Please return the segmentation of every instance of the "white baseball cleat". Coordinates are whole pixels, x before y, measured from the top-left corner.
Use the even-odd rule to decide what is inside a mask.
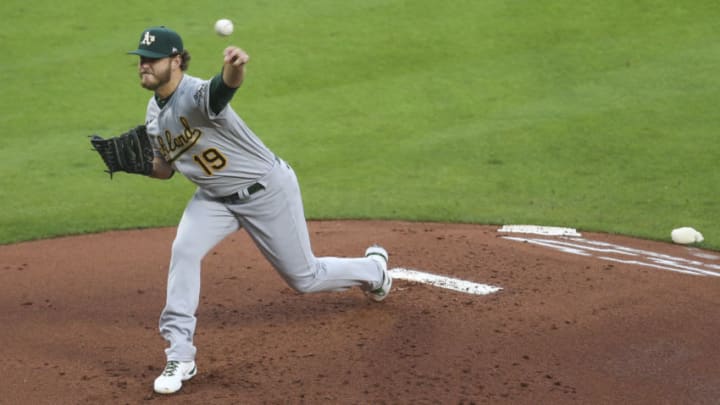
[[[161,375],[154,380],[154,391],[161,394],[171,394],[180,390],[182,386],[182,382],[190,379],[197,374],[197,369],[194,361],[185,362],[172,360],[167,362],[167,364]]]
[[[383,271],[383,279],[382,284],[379,288],[372,290],[366,292],[366,295],[375,302],[379,302],[385,299],[389,293],[392,285],[392,279],[388,271],[388,261],[389,257],[387,251],[379,246],[375,245],[368,248],[365,253],[365,256],[375,260],[381,267]]]

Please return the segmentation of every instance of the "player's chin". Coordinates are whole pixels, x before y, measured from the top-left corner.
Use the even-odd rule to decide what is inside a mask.
[[[150,90],[155,90],[159,87],[159,83],[157,79],[155,79],[152,75],[148,74],[142,74],[140,78],[140,83],[143,88]]]

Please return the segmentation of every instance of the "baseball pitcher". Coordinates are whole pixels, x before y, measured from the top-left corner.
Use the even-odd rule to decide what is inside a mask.
[[[191,58],[179,34],[163,25],[146,29],[140,36],[137,48],[129,53],[139,56],[137,67],[141,86],[153,92],[147,105],[145,123],[119,136],[105,139],[95,134],[90,141],[104,160],[110,174],[120,171],[144,175],[159,179],[169,179],[178,171],[198,187],[189,201],[180,220],[172,247],[168,274],[166,304],[160,315],[159,331],[169,345],[165,351],[167,362],[163,372],[154,380],[154,391],[165,394],[177,392],[185,381],[196,375],[196,348],[193,343],[200,292],[201,262],[204,256],[225,237],[241,228],[245,229],[259,249],[290,287],[301,293],[344,290],[359,286],[373,301],[382,301],[389,293],[392,282],[387,270],[388,254],[381,246],[370,246],[360,258],[315,257],[311,248],[298,181],[292,167],[271,151],[253,132],[229,104],[243,82],[250,56],[240,48],[231,45],[224,50],[221,72],[207,81],[185,73]]]

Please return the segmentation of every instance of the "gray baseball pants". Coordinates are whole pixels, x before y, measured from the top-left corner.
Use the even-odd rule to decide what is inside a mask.
[[[201,261],[208,252],[227,236],[241,228],[245,229],[260,250],[290,287],[301,293],[342,290],[357,286],[364,290],[374,289],[381,285],[383,277],[382,270],[376,261],[365,257],[359,258],[315,257],[312,251],[299,186],[295,173],[288,164],[278,159],[274,166],[259,182],[265,188],[251,195],[245,193],[242,201],[230,204],[220,202],[198,189],[189,202],[181,218],[173,244],[168,276],[166,304],[160,316],[159,325],[160,333],[169,343],[166,353],[167,360],[190,361],[195,359],[196,351],[193,341],[196,325],[196,311],[199,303],[201,278]]]

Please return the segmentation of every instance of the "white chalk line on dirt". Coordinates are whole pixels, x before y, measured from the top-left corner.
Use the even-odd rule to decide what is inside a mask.
[[[421,271],[402,268],[394,268],[388,271],[393,279],[400,279],[432,285],[438,287],[475,295],[486,295],[498,292],[503,289],[501,287],[467,281],[455,278],[437,275]]]
[[[604,260],[653,268],[698,276],[713,276],[720,277],[720,272],[714,271],[720,267],[716,264],[709,263],[698,260],[691,260],[683,258],[604,242],[588,240],[583,238],[568,238],[560,240],[528,237],[517,237],[503,236],[504,239],[520,242],[535,244],[575,255],[595,257],[599,259]],[[612,257],[613,254],[621,257]]]

